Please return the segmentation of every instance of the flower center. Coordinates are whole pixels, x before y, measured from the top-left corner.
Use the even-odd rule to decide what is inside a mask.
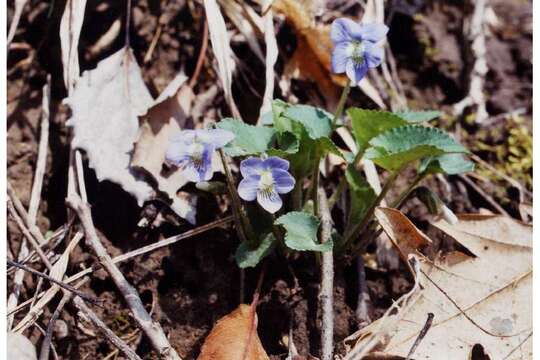
[[[196,140],[193,143],[189,145],[189,152],[191,160],[192,161],[195,168],[201,168],[204,162],[203,159],[204,149],[204,145]]]
[[[274,184],[274,180],[271,171],[265,170],[261,172],[261,176],[259,182],[259,189],[264,192],[271,192],[273,189]]]
[[[348,45],[346,49],[346,53],[348,57],[350,57],[356,64],[360,64],[363,63],[364,57],[363,55],[365,51],[365,47],[363,43],[360,41],[351,41]]]

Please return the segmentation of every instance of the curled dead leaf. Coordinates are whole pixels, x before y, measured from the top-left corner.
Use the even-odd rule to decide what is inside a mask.
[[[268,360],[269,358],[265,351],[257,334],[257,316],[254,308],[245,304],[241,304],[237,309],[221,318],[215,325],[203,344],[198,360]]]
[[[140,126],[135,144],[131,161],[131,167],[142,172],[151,179],[151,183],[161,192],[165,194],[171,202],[170,206],[179,216],[194,224],[196,213],[196,196],[178,191],[188,182],[179,169],[174,169],[165,172],[162,167],[164,162],[170,136],[183,128],[190,112],[194,96],[192,89],[186,83],[187,77],[183,74],[179,74],[166,88],[144,115],[139,118]]]
[[[382,228],[388,236],[404,262],[408,265],[408,258],[409,254],[416,253],[420,249],[432,243],[431,240],[422,232],[399,210],[391,208],[377,207],[374,214]]]

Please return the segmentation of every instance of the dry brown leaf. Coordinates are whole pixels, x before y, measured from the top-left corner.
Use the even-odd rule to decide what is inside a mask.
[[[396,209],[381,207],[375,208],[375,216],[390,239],[396,248],[400,253],[404,261],[407,261],[409,254],[416,254],[418,250],[432,243],[430,238],[429,238],[421,231],[400,211]]]
[[[184,127],[187,118],[190,112],[194,96],[191,88],[186,83],[187,77],[183,74],[179,74],[165,89],[145,115],[140,117],[140,126],[131,161],[131,167],[140,171],[151,177],[158,190],[166,194],[172,202],[170,206],[178,215],[194,224],[196,213],[196,197],[184,192],[177,191],[188,182],[179,169],[175,169],[168,173],[164,173],[162,169],[169,141],[170,136]]]
[[[268,360],[269,358],[264,349],[257,334],[257,316],[254,308],[245,304],[241,304],[237,309],[221,318],[215,325],[203,344],[198,360]]]
[[[117,184],[136,198],[139,206],[155,195],[151,186],[141,179],[136,178],[129,166],[131,154],[138,130],[139,125],[137,116],[145,113],[153,101],[142,78],[140,70],[130,48],[125,47],[98,63],[97,67],[93,70],[85,71],[70,95],[65,101],[72,110],[72,115],[67,124],[73,128],[74,135],[71,147],[83,149],[87,153],[89,166],[94,169],[99,181],[108,180]]]
[[[532,227],[500,216],[487,216],[467,215],[461,216],[458,225],[450,225],[442,220],[433,224],[469,249],[477,257],[470,257],[463,254],[452,254],[433,263],[426,259],[422,259],[422,275],[419,279],[423,287],[416,300],[415,305],[406,311],[398,312],[389,317],[402,317],[388,334],[389,338],[379,349],[388,354],[406,356],[420,332],[429,311],[435,315],[433,324],[414,353],[414,358],[431,358],[444,354],[444,359],[468,359],[474,344],[481,344],[491,359],[531,359],[532,342],[530,336],[532,332]],[[380,319],[359,332],[357,346],[362,346],[378,328]]]
[[[273,21],[273,13],[271,7],[263,18],[264,22],[264,37],[266,45],[265,74],[265,90],[263,98],[263,102],[260,109],[259,118],[259,124],[264,114],[271,111],[273,98],[275,74],[274,68],[278,55],[278,49],[276,36]],[[262,8],[265,9],[271,5],[271,0],[262,0]]]
[[[394,246],[398,250],[403,261],[407,263],[408,256],[415,253],[419,250],[428,245],[431,244],[431,240],[422,232],[399,210],[391,208],[377,207],[374,214],[383,229],[389,237]]]

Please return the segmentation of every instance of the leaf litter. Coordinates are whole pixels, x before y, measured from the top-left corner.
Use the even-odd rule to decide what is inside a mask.
[[[443,219],[432,224],[467,248],[474,256],[458,252],[451,253],[432,261],[424,257],[420,257],[421,273],[418,280],[423,288],[415,294],[414,306],[383,317],[352,336],[356,342],[355,347],[362,348],[379,332],[381,324],[393,318],[393,326],[385,328],[385,339],[379,343],[379,349],[387,355],[406,356],[423,328],[427,313],[434,313],[433,324],[414,353],[414,358],[430,358],[438,354],[445,354],[446,358],[459,359],[469,358],[475,344],[479,344],[491,358],[512,359],[530,358],[532,349],[532,320],[530,316],[532,308],[532,227],[502,216],[484,215],[460,215],[458,225],[449,225]],[[404,225],[401,221],[390,221],[385,230],[392,231]]]

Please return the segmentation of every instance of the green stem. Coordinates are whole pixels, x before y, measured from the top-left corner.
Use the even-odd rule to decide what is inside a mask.
[[[241,241],[248,243],[246,244],[254,245],[253,238],[253,232],[251,228],[251,225],[244,212],[241,205],[241,202],[234,185],[234,180],[232,174],[228,165],[223,151],[220,148],[218,151],[220,155],[221,160],[225,173],[227,180],[227,185],[229,193],[231,200],[234,218],[237,231]]]
[[[293,190],[292,197],[293,209],[296,211],[300,211],[302,206],[302,183],[301,181],[297,181]]]
[[[391,205],[392,206],[389,207],[398,209],[420,182],[428,175],[426,172],[421,172],[423,173],[418,174],[413,181],[400,195]]]
[[[354,237],[365,230],[366,227],[370,222],[376,208],[384,198],[392,186],[395,181],[401,170],[400,168],[392,173],[382,189],[380,193],[370,206],[361,221],[355,226],[353,228],[345,238],[344,242],[344,246],[347,246]]]
[[[311,192],[313,202],[314,216],[318,216],[318,198],[319,176],[319,167],[320,161],[317,161],[315,165],[313,170],[312,181],[312,194]],[[318,155],[317,153],[317,157],[318,159]]]
[[[343,112],[346,100],[350,91],[350,81],[348,78],[345,86],[343,90],[337,106],[336,110],[332,123],[332,128],[335,128],[336,126],[337,121],[341,116]]]
[[[424,172],[417,175],[413,181],[400,195],[391,205],[392,209],[393,208],[399,209],[407,199],[412,192],[416,187],[428,174]],[[379,227],[377,230],[378,223],[374,226],[370,226],[370,231],[366,232],[366,236],[361,239],[358,244],[353,251],[353,254],[360,253],[375,239],[382,233],[383,229]]]

